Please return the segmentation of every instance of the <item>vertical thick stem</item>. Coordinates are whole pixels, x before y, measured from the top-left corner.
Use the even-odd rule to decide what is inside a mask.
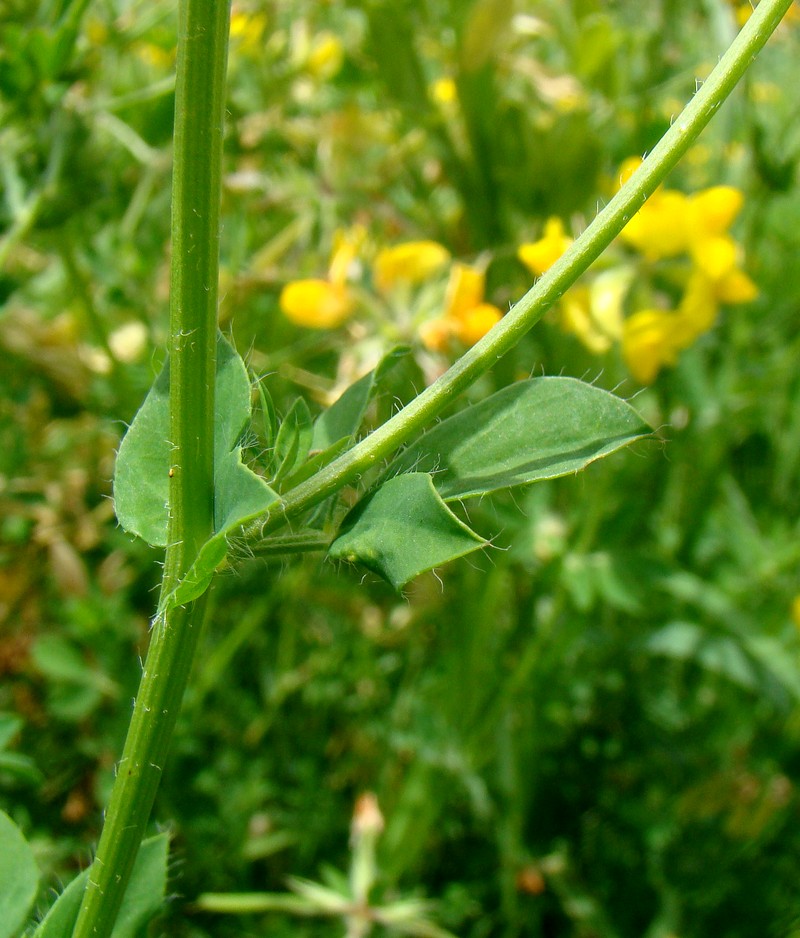
[[[169,591],[190,566],[203,544],[213,533],[214,392],[221,158],[229,8],[229,0],[181,0],[177,70],[173,189],[170,345],[170,392],[172,455],[170,474],[170,526],[162,595]],[[176,608],[156,618],[140,687],[98,849],[75,928],[73,938],[105,938],[111,934],[149,817],[195,653],[205,607],[204,598],[189,606]]]

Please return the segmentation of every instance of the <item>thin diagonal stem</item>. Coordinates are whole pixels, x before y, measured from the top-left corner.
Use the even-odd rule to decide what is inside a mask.
[[[280,503],[246,528],[245,537],[256,542],[350,483],[414,436],[511,348],[536,324],[585,270],[602,254],[692,145],[740,79],[790,7],[793,0],[763,0],[699,90],[649,156],[564,255],[537,282],[481,341],[466,353],[449,370],[394,417],[311,478],[285,494]]]

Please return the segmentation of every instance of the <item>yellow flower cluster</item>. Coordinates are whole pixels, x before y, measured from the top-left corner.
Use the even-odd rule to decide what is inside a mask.
[[[300,327],[326,329],[338,327],[352,314],[356,305],[355,292],[348,282],[361,272],[358,256],[366,238],[362,228],[355,233],[338,233],[326,278],[291,281],[282,289],[278,304],[286,317]],[[502,316],[501,310],[484,300],[485,278],[481,270],[462,263],[454,263],[451,268],[442,314],[434,318],[428,317],[417,329],[423,344],[432,351],[446,351],[454,341],[464,345],[474,345]],[[372,277],[377,293],[382,297],[404,295],[403,291],[424,283],[437,275],[449,262],[450,254],[443,246],[432,240],[406,242],[379,250],[372,261]]]
[[[582,284],[571,287],[561,300],[559,311],[562,327],[578,336],[591,351],[600,354],[619,341],[624,359],[633,376],[643,384],[654,381],[662,367],[675,364],[679,354],[713,326],[721,303],[749,302],[758,294],[755,285],[740,267],[740,248],[727,232],[742,207],[742,192],[730,186],[716,186],[692,195],[660,188],[624,228],[620,241],[634,249],[648,266],[667,259],[688,258],[689,263],[682,297],[676,309],[642,308],[626,318],[623,309],[635,271],[631,264],[622,264],[595,277],[589,286]],[[548,220],[541,240],[520,246],[518,256],[534,275],[541,275],[572,244],[559,219]],[[623,182],[635,170],[639,160],[626,162],[621,174]]]
[[[441,269],[449,259],[449,251],[434,241],[414,241],[404,243],[379,251],[373,265],[374,283],[383,294],[402,284],[415,285],[423,282]]]
[[[279,298],[279,306],[286,317],[296,325],[307,328],[326,329],[336,328],[349,318],[355,307],[355,299],[347,282],[358,269],[358,251],[366,236],[362,227],[356,227],[346,232],[336,232],[327,279],[314,278],[291,281],[284,286]]]
[[[420,333],[423,344],[433,351],[445,352],[454,340],[463,345],[471,346],[484,336],[503,316],[499,308],[484,301],[485,277],[482,271],[461,263],[455,263],[451,269],[446,295],[444,315],[429,321],[422,326]]]

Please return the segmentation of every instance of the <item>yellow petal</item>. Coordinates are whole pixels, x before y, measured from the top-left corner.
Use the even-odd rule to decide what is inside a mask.
[[[342,287],[349,277],[356,262],[367,236],[366,229],[361,225],[356,225],[347,230],[339,229],[334,233],[333,248],[329,265],[329,279],[332,284]]]
[[[458,318],[455,330],[458,337],[465,345],[472,346],[491,330],[502,318],[501,310],[492,304],[482,303],[467,310]]]
[[[624,322],[622,344],[622,354],[631,373],[640,383],[649,384],[653,382],[664,365],[673,365],[677,359],[677,350],[673,341],[673,332],[675,324],[675,315],[661,310],[641,310],[630,317]]]
[[[696,265],[707,277],[713,281],[719,280],[732,270],[736,265],[738,248],[736,244],[729,236],[715,236],[706,238],[693,245],[692,254]]]
[[[264,38],[268,22],[266,13],[256,13],[234,8],[231,14],[230,27],[230,36],[233,42],[233,52],[239,50],[249,55],[255,55],[263,50]]]
[[[324,32],[315,37],[306,64],[308,71],[316,78],[320,80],[326,80],[334,77],[340,70],[344,60],[344,50],[340,39],[332,33]]]
[[[483,302],[485,278],[483,273],[479,270],[464,264],[457,262],[452,266],[448,283],[445,304],[445,316],[458,320],[462,318],[468,311]]]
[[[280,307],[285,316],[295,324],[303,327],[324,329],[337,327],[346,320],[352,311],[352,303],[346,291],[341,287],[320,279],[307,279],[288,283],[283,289],[279,299]]]
[[[603,334],[616,341],[621,338],[623,322],[623,303],[634,276],[634,270],[624,267],[618,267],[599,274],[590,287],[591,304],[590,305],[592,321]]]
[[[438,104],[445,106],[452,104],[457,100],[457,87],[455,81],[449,77],[443,77],[434,81],[429,88],[429,95],[432,101]]]
[[[442,352],[446,351],[453,337],[453,333],[454,321],[446,317],[440,317],[423,323],[419,330],[421,341],[428,349],[438,352]]]
[[[589,350],[596,354],[602,354],[611,347],[611,339],[597,328],[592,318],[591,297],[590,289],[585,286],[575,286],[566,291],[559,306],[561,328],[576,335]]]
[[[621,232],[621,238],[651,261],[675,256],[686,251],[690,242],[690,233],[687,227],[687,198],[684,194],[674,190],[663,190],[655,193]]]
[[[718,312],[718,305],[713,283],[701,272],[697,271],[690,277],[678,310],[675,334],[675,342],[682,348],[688,347],[699,336],[710,329],[716,320]]]
[[[734,268],[714,285],[715,293],[718,300],[724,303],[741,303],[750,302],[758,296],[758,288],[748,275],[738,268]]]
[[[518,250],[518,257],[534,275],[541,275],[558,260],[573,242],[571,238],[565,235],[563,223],[559,218],[553,217],[546,222],[543,237],[535,242],[521,245]]]
[[[376,286],[382,291],[390,290],[399,283],[415,284],[423,281],[439,270],[449,259],[449,252],[441,245],[432,241],[416,241],[404,243],[379,251],[374,263],[374,274]]]
[[[744,197],[740,190],[731,186],[716,186],[701,191],[692,196],[689,201],[690,227],[696,232],[705,235],[719,235],[724,233],[730,226],[742,208]]]

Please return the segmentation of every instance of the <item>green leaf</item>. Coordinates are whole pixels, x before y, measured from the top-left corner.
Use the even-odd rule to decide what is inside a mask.
[[[142,842],[111,938],[138,938],[143,928],[161,908],[166,888],[169,839],[168,834],[161,834]],[[34,933],[33,938],[70,938],[78,913],[89,873],[88,869],[72,881],[58,898]]]
[[[139,536],[154,546],[166,546],[168,517],[167,510],[171,445],[169,441],[169,368],[168,361],[160,372],[122,441],[117,455],[113,488],[115,511],[120,525],[128,532]]]
[[[644,646],[649,653],[677,660],[689,661],[713,673],[719,674],[735,684],[749,691],[758,690],[759,676],[743,645],[735,636],[713,632],[694,623],[685,621],[673,621],[664,626],[648,638]]]
[[[351,437],[345,437],[328,447],[312,456],[283,481],[282,489],[286,491],[298,485],[326,466],[350,447]]]
[[[320,451],[324,450],[345,438],[353,438],[358,431],[364,418],[368,406],[375,393],[380,389],[383,377],[399,362],[408,356],[410,350],[406,347],[402,346],[392,350],[381,361],[377,367],[348,387],[336,401],[315,420],[311,449]]]
[[[169,406],[169,364],[167,360],[121,443],[116,463],[114,485],[114,496],[117,518],[125,530],[141,537],[152,545],[165,547],[167,543],[169,480],[171,457]],[[215,473],[229,456],[251,415],[250,384],[245,364],[220,332],[217,346],[215,445]]]
[[[543,377],[515,383],[494,394],[482,402],[445,420],[425,434],[396,458],[387,469],[388,477],[414,471],[431,473],[437,490],[445,501],[476,496],[502,489],[574,473],[590,463],[650,434],[651,430],[633,408],[617,396],[573,378]]]
[[[277,435],[278,423],[273,401],[262,379],[258,379],[256,383],[258,392],[262,419],[263,430],[262,443],[268,454],[272,454]],[[271,462],[274,462],[274,456],[270,455]],[[271,469],[271,465],[267,468]]]
[[[424,473],[408,473],[391,479],[367,496],[348,513],[327,555],[332,559],[359,563],[385,577],[397,590],[421,573],[485,546],[486,541],[459,520],[447,507],[437,492],[429,475]]]
[[[56,634],[45,634],[38,637],[32,646],[31,657],[36,668],[47,680],[48,711],[60,720],[77,721],[83,719],[97,707],[104,696],[114,697],[118,692],[117,685],[95,666],[90,665],[79,650],[68,639]]]
[[[35,900],[39,884],[39,871],[32,851],[23,834],[6,813],[0,810],[0,938],[13,938],[20,933]]]
[[[224,561],[227,551],[226,538],[243,523],[264,511],[278,496],[263,479],[242,463],[238,440],[251,418],[250,383],[244,362],[220,333],[217,346],[215,446],[215,534],[203,547],[188,573],[166,601],[169,605],[188,602],[202,594],[210,583],[216,569]],[[117,515],[123,527],[157,546],[166,546],[168,519],[169,472],[171,448],[168,439],[169,417],[169,371],[167,362],[122,442],[117,461],[114,491]],[[310,416],[306,435],[310,438]]]
[[[279,497],[264,480],[241,462],[241,448],[237,447],[216,466],[215,485],[215,535],[204,544],[190,569],[166,601],[168,606],[181,605],[199,597],[209,586],[216,570],[227,556],[227,538],[244,524],[259,515]]]
[[[288,476],[306,461],[308,457],[312,441],[312,418],[306,402],[301,398],[297,398],[279,427],[275,447],[275,461],[278,467],[273,481],[277,481]]]
[[[0,712],[0,750],[5,749],[12,742],[14,738],[22,729],[24,722],[18,715],[12,713]]]

